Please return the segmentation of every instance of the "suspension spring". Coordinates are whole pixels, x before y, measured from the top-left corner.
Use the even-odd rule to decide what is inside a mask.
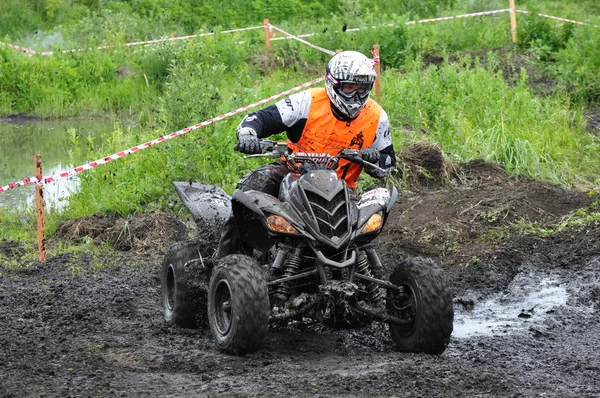
[[[298,252],[289,255],[284,264],[284,273],[283,278],[293,276],[297,273],[300,268],[302,264],[302,260]],[[288,299],[290,295],[290,284],[293,282],[285,282],[281,283],[275,293],[276,297],[281,300],[284,301]]]
[[[364,251],[361,251],[357,259],[356,264],[357,272],[365,276],[373,277],[370,266],[367,256]],[[366,287],[370,299],[374,302],[379,301],[382,297],[382,291],[376,283],[369,281],[365,281]]]

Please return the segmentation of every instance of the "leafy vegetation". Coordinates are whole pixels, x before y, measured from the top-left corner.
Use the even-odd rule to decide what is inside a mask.
[[[481,158],[499,163],[511,173],[565,185],[579,184],[596,185],[600,167],[598,138],[585,131],[584,111],[598,107],[600,84],[598,80],[600,28],[560,23],[534,15],[541,11],[598,24],[599,6],[592,0],[572,4],[565,1],[517,1],[517,8],[532,10],[532,15],[519,15],[519,44],[512,44],[508,13],[479,18],[458,19],[435,24],[406,25],[407,20],[508,7],[506,1],[455,0],[400,1],[357,0],[306,2],[295,0],[284,3],[271,0],[210,2],[204,1],[131,0],[8,0],[0,3],[0,40],[44,51],[57,51],[53,56],[30,56],[0,45],[0,116],[22,112],[50,118],[128,114],[143,128],[132,130],[116,125],[111,138],[91,147],[85,158],[94,160],[247,105],[321,76],[329,56],[293,40],[273,41],[270,52],[265,48],[262,29],[231,34],[219,33],[224,29],[261,25],[264,17],[292,34],[317,33],[309,41],[326,49],[354,49],[368,54],[374,43],[381,45],[383,106],[391,117],[395,144],[399,149],[408,142],[423,140],[438,143],[448,157],[460,161]],[[82,185],[63,212],[53,213],[47,223],[51,234],[61,221],[99,212],[121,216],[152,210],[183,212],[170,181],[195,179],[231,190],[242,174],[257,165],[259,161],[244,161],[232,151],[234,131],[240,117],[232,117],[80,175]],[[33,223],[31,217],[0,210],[0,237],[24,238],[23,227]],[[216,35],[149,46],[123,47],[122,43],[213,31]],[[84,52],[60,53],[60,49],[87,48]],[[71,139],[76,147],[86,138],[72,134]],[[350,27],[362,28],[356,32],[342,32]],[[112,46],[105,50],[93,50],[102,45]]]

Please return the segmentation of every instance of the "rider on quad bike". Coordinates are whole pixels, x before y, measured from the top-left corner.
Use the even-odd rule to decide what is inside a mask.
[[[365,162],[365,172],[376,178],[382,178],[388,172],[395,167],[395,154],[390,134],[389,118],[382,107],[369,96],[377,76],[371,60],[361,53],[354,51],[343,51],[333,56],[326,68],[325,87],[309,89],[292,95],[264,109],[247,115],[237,127],[238,151],[247,154],[259,154],[262,150],[259,140],[286,131],[290,142],[287,147],[293,152],[323,153],[332,148],[356,148]],[[247,174],[239,182],[236,188],[243,191],[256,190],[278,197],[280,185],[284,176],[292,171],[282,161],[259,167]],[[235,219],[232,215],[223,228],[217,254],[218,258],[240,252],[239,231]],[[348,187],[352,189],[356,188],[356,182],[363,168],[360,163],[341,160],[336,171],[340,179],[345,180]],[[379,168],[368,167],[375,163]]]
[[[369,97],[376,75],[370,60],[359,52],[345,51],[335,55],[327,65],[326,86],[301,92],[244,118],[237,130],[239,151],[247,154],[246,158],[261,157],[279,159],[276,163],[260,167],[243,177],[230,198],[219,188],[201,184],[175,182],[176,189],[199,226],[217,231],[223,226],[217,252],[217,263],[210,266],[204,260],[215,258],[205,250],[214,246],[201,241],[179,242],[170,247],[163,262],[161,298],[167,323],[183,325],[208,325],[218,348],[228,353],[243,354],[259,350],[265,340],[270,322],[302,321],[307,317],[335,327],[362,326],[378,321],[388,324],[391,337],[399,351],[442,354],[449,343],[453,325],[452,295],[437,264],[433,260],[419,257],[392,262],[393,270],[385,280],[386,272],[372,242],[381,232],[399,193],[395,187],[373,189],[358,196],[355,190],[357,180],[363,168],[373,177],[383,177],[395,167],[395,156],[390,136],[388,118],[383,109]],[[263,138],[287,131],[288,142],[268,141]]]

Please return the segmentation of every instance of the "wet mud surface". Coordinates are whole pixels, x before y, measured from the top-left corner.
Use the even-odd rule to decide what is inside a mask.
[[[20,268],[8,265],[21,260],[25,249],[18,243],[0,240],[0,397],[44,396],[209,397],[215,396],[430,397],[599,397],[600,389],[600,225],[559,228],[576,211],[591,205],[590,195],[536,182],[509,179],[499,168],[480,162],[461,165],[452,184],[424,187],[402,194],[379,240],[378,249],[387,273],[401,257],[428,256],[440,262],[453,292],[456,316],[450,345],[442,355],[408,354],[395,351],[385,325],[376,324],[364,329],[336,330],[312,322],[270,327],[265,347],[259,352],[241,357],[222,354],[215,347],[207,329],[188,329],[165,325],[160,304],[160,272],[162,256],[169,242],[180,238],[182,231],[168,215],[138,221],[139,229],[123,244],[122,251],[97,259],[85,254],[50,256],[47,263],[24,262]],[[88,228],[93,240],[109,241],[115,224],[96,216],[77,223],[80,233],[87,222],[104,225],[99,229]],[[55,246],[62,239],[82,239],[70,225],[48,243]],[[170,233],[149,235],[147,225]],[[539,233],[531,233],[534,222]]]

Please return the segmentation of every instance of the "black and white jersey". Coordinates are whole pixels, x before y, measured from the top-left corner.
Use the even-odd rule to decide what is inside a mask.
[[[248,128],[254,130],[259,138],[266,138],[278,133],[287,132],[288,139],[292,142],[298,142],[306,125],[311,107],[312,98],[310,90],[304,90],[279,101],[273,105],[267,107],[261,110],[249,114],[242,120],[237,129]],[[389,120],[386,112],[381,108],[380,119],[377,127],[375,139],[371,147],[380,151],[382,158],[379,163],[381,167],[388,168],[395,166],[395,154],[393,148],[391,137]],[[352,121],[347,121],[347,123],[352,123]]]

